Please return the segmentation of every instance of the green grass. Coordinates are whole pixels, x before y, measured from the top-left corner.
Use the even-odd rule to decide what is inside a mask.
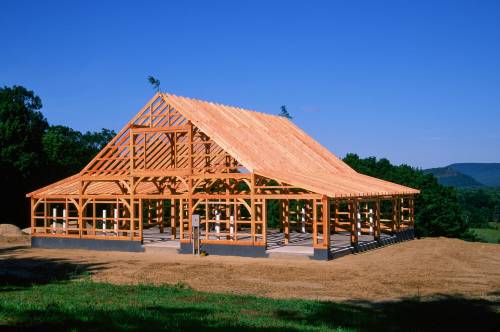
[[[500,243],[500,224],[498,223],[490,223],[490,227],[486,228],[470,228],[479,239],[481,241],[491,243]]]
[[[498,327],[499,317],[497,303],[483,300],[470,300],[454,297],[441,297],[433,301],[421,301],[417,298],[381,304],[371,303],[339,304],[341,303],[300,300],[279,300],[247,296],[227,295],[199,292],[182,285],[174,286],[154,286],[150,285],[122,286],[78,280],[35,285],[14,285],[0,284],[0,330],[103,331],[125,330],[134,331],[172,330],[179,331],[223,331],[227,330],[248,331],[264,330],[275,331],[430,331],[452,328],[472,330],[481,326],[483,331],[488,330],[494,331]]]
[[[335,321],[326,321],[318,318],[325,305],[320,302],[306,301],[282,301],[260,298],[204,293],[194,291],[181,285],[175,287],[143,285],[133,286],[122,286],[86,281],[69,282],[40,285],[27,288],[5,288],[0,294],[0,322],[7,325],[22,326],[60,328],[72,326],[85,330],[89,329],[102,330],[150,330],[171,329],[175,330],[224,329],[252,330],[257,329],[273,329],[315,331],[324,331],[334,329],[345,331],[340,322],[335,327]],[[357,321],[355,310],[339,305],[332,304],[327,306],[340,316],[353,322]]]

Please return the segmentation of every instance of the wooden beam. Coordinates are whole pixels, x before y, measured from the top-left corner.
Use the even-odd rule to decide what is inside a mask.
[[[380,200],[376,200],[375,203],[375,220],[374,239],[376,240],[380,240],[380,232],[381,234],[380,223],[381,216],[380,207]]]
[[[314,199],[312,199],[312,208],[313,228],[313,247],[317,247],[318,245],[318,220],[317,209],[316,200]]]
[[[399,200],[396,198],[394,198],[390,201],[392,201],[392,208],[391,227],[391,231],[394,235],[396,233],[399,227],[400,210],[399,207]]]
[[[131,130],[133,134],[144,133],[148,133],[163,132],[167,133],[176,132],[188,132],[190,126],[186,125],[181,125],[179,126],[174,126],[150,127],[132,128]]]
[[[164,233],[164,201],[165,200],[161,199],[157,201],[157,222],[159,226],[159,229],[160,233]]]
[[[285,245],[289,244],[290,237],[289,220],[289,200],[283,200],[281,201],[282,205],[281,212],[282,212],[281,216],[281,220],[283,224],[284,234],[284,241]]]
[[[355,246],[358,245],[358,239],[357,222],[358,204],[356,200],[351,200],[349,203],[349,216],[351,227],[351,246]]]
[[[330,206],[329,201],[327,196],[323,196],[322,201],[322,221],[323,243],[323,247],[327,248],[328,250],[330,247]]]

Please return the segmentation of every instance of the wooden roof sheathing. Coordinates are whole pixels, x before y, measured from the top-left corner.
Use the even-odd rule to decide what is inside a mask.
[[[256,112],[234,107],[167,94],[163,94],[167,101],[176,108],[195,125],[208,135],[249,170],[257,174],[278,180],[331,197],[370,196],[408,194],[415,194],[420,192],[411,188],[357,173],[344,162],[301,130],[291,121],[283,117]]]
[[[355,173],[350,167],[306,134],[289,120],[283,117],[261,113],[223,105],[167,94],[163,94],[169,104],[173,106],[196,126],[209,136],[247,168],[252,172],[261,169],[315,172]]]
[[[283,117],[252,111],[230,106],[162,93],[154,96],[152,100],[161,98],[185,117],[251,172],[317,193],[332,197],[351,197],[418,194],[418,190],[357,173],[344,162],[301,130],[291,121]],[[78,195],[78,184],[80,173],[28,194],[40,196],[49,195]],[[89,186],[87,194],[119,194],[119,187],[112,183],[102,183]],[[140,194],[154,192],[155,188],[151,184],[137,188]],[[117,136],[123,135],[134,120],[132,120]],[[134,119],[141,115],[143,109]]]

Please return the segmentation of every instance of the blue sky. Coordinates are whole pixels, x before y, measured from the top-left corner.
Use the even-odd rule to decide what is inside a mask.
[[[280,105],[287,104],[296,124],[340,157],[351,151],[364,156],[388,157],[394,163],[405,163],[423,168],[446,165],[455,162],[500,162],[500,1],[215,1],[43,1],[1,1],[0,6],[0,85],[23,85],[35,91],[44,100],[43,112],[52,124],[63,124],[83,131],[104,128],[120,129],[154,93],[146,81],[147,74],[161,79],[163,90],[178,94],[277,114]]]

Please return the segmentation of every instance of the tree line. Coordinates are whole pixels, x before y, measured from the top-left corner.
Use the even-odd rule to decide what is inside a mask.
[[[374,157],[362,158],[355,154],[349,154],[343,159],[347,164],[360,173],[379,178],[420,190],[420,194],[415,196],[415,229],[418,236],[438,236],[455,237],[470,240],[476,239],[474,235],[469,229],[470,224],[465,216],[464,211],[460,202],[457,190],[451,187],[447,187],[440,185],[434,175],[430,174],[425,174],[422,170],[406,165],[392,165],[386,158],[378,159]]]
[[[95,132],[88,131],[83,133],[68,127],[59,125],[51,125],[40,111],[42,107],[42,101],[35,93],[21,86],[0,87],[0,186],[2,193],[1,198],[0,223],[12,223],[22,227],[29,225],[29,203],[25,196],[29,192],[48,184],[79,172],[115,135],[114,131],[107,129]]]
[[[471,227],[478,228],[497,228],[500,223],[500,188],[479,188],[477,189],[457,189],[458,198],[462,209],[462,212],[466,221]]]

